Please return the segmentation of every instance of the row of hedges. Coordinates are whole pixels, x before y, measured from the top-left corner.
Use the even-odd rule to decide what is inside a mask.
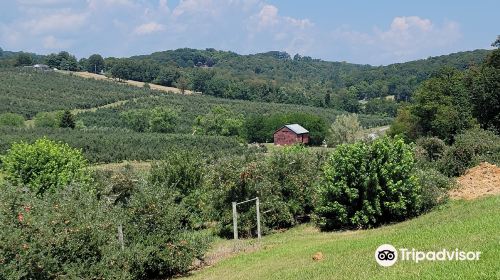
[[[232,138],[219,136],[210,136],[151,133],[139,133],[125,130],[115,129],[89,129],[79,130],[48,128],[20,129],[18,128],[0,128],[0,154],[4,153],[11,147],[12,143],[21,141],[32,142],[42,137],[67,143],[72,147],[81,149],[88,160],[93,163],[99,163],[118,162],[126,160],[148,160],[161,159],[164,155],[170,151],[178,149],[203,151],[209,154],[230,154],[235,153],[239,154],[245,151],[246,147],[241,145],[237,140]]]

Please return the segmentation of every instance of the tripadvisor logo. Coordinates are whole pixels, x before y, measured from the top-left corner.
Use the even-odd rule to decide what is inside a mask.
[[[383,244],[376,249],[375,254],[375,259],[378,264],[382,266],[387,267],[394,265],[398,259],[401,261],[411,261],[417,263],[424,261],[478,261],[482,252],[476,251],[462,251],[458,249],[452,250],[443,249],[438,251],[420,251],[415,249],[399,248],[399,251],[393,246],[389,244]]]

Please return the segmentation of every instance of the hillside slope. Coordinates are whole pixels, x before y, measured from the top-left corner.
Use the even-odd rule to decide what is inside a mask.
[[[322,233],[309,226],[302,226],[284,233],[264,237],[261,247],[258,251],[251,253],[242,253],[234,257],[226,259],[210,267],[194,273],[187,279],[340,279],[500,279],[500,234],[500,195],[472,201],[451,201],[440,209],[410,221],[371,230]],[[480,261],[442,261],[438,262],[424,261],[418,263],[406,261],[398,261],[394,266],[386,268],[380,266],[375,262],[374,254],[377,247],[386,243],[391,244],[397,248],[414,248],[421,251],[455,250],[455,248],[465,251],[481,251]],[[323,260],[313,261],[312,256],[317,252],[323,252]]]

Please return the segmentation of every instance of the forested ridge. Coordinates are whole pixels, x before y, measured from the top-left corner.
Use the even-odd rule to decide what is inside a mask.
[[[481,64],[491,51],[487,50],[479,50],[462,52],[384,66],[375,66],[355,64],[344,62],[330,62],[297,54],[293,56],[285,52],[276,51],[247,55],[241,55],[233,52],[210,49],[200,50],[184,48],[125,58],[103,57],[97,54],[78,60],[67,52],[43,56],[21,52],[17,53],[5,51],[0,52],[0,66],[21,66],[36,63],[45,63],[52,67],[65,70],[103,73],[118,79],[127,79],[193,90],[207,95],[231,99],[297,104],[329,108],[356,113],[380,114],[395,117],[399,102],[412,100],[412,94],[421,83],[436,74],[442,67],[449,67],[459,70],[464,70],[472,66]]]

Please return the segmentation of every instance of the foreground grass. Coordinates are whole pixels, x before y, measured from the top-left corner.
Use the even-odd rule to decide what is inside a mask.
[[[473,201],[452,201],[439,209],[418,218],[405,222],[371,230],[322,233],[310,226],[301,226],[284,233],[271,235],[264,238],[260,250],[231,257],[221,261],[213,266],[194,273],[188,279],[500,279],[500,195]],[[444,261],[436,262],[426,261],[418,263],[406,261],[399,261],[394,266],[386,268],[379,266],[374,259],[375,248],[387,242],[398,248],[414,248],[421,251],[436,251],[444,249],[453,250],[457,248],[464,251],[482,251],[481,259],[477,261]],[[325,258],[321,261],[312,261],[312,255],[321,251]]]

